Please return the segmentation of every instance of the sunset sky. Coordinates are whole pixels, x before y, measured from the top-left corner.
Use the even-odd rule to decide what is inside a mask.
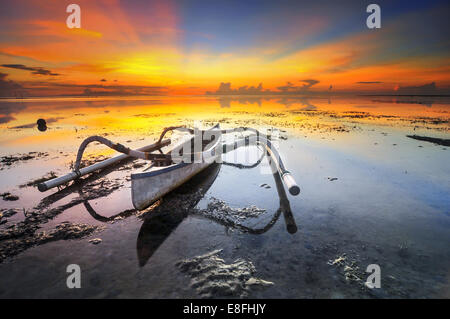
[[[381,29],[368,29],[366,25],[366,6],[375,1],[194,1],[108,0],[94,1],[70,0],[3,0],[0,5],[0,97],[21,94],[28,96],[118,94],[203,94],[207,92],[227,94],[377,93],[382,94],[448,94],[450,90],[450,6],[448,1],[376,1],[381,7]],[[71,2],[81,6],[81,29],[68,29],[66,8]]]

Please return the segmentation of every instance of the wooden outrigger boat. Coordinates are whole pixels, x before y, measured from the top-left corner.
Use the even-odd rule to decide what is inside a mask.
[[[213,163],[221,160],[221,155],[242,146],[255,145],[262,145],[271,159],[271,167],[275,167],[284,183],[292,195],[298,195],[300,190],[293,177],[285,167],[279,153],[269,140],[271,139],[252,128],[220,129],[218,124],[208,130],[189,129],[184,127],[170,127],[165,129],[156,143],[134,150],[99,136],[92,136],[84,140],[79,148],[73,172],[63,176],[40,183],[37,188],[41,191],[45,191],[51,188],[63,185],[82,176],[118,163],[129,158],[138,158],[150,161],[150,166],[143,171],[131,174],[132,201],[135,208],[141,211],[149,206],[156,200],[178,187],[209,166]],[[123,154],[84,168],[80,168],[82,156],[87,146],[93,142],[99,142]],[[190,133],[189,138],[185,139],[168,152],[163,153],[161,149],[171,144],[171,139],[164,139],[165,133],[176,130]],[[247,131],[254,133],[230,144],[224,144],[221,138],[222,134]],[[157,150],[160,153],[152,153]]]
[[[197,153],[193,152],[193,156],[190,163],[183,161],[160,167],[152,166],[149,170],[137,173],[131,174],[132,192],[132,201],[135,208],[139,210],[144,209],[152,204],[156,200],[178,187],[209,166],[221,155],[220,151],[222,147],[221,141],[218,137],[214,139],[202,139],[203,144],[202,151]],[[168,153],[172,153],[179,148],[181,152],[186,144],[190,148],[194,144],[191,138],[182,144],[177,146]],[[220,128],[217,124],[214,128]]]

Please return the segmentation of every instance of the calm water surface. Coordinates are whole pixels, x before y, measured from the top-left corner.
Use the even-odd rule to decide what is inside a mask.
[[[251,261],[256,269],[255,276],[274,283],[268,287],[249,290],[248,297],[289,298],[406,298],[450,297],[450,155],[448,147],[407,138],[411,134],[450,139],[450,101],[444,98],[342,97],[283,98],[279,97],[180,97],[76,98],[0,100],[0,156],[27,154],[31,152],[45,152],[39,157],[0,166],[0,193],[9,192],[20,197],[17,201],[0,200],[0,209],[35,209],[47,195],[52,199],[39,207],[40,211],[63,206],[57,217],[39,225],[37,232],[50,231],[64,221],[102,226],[103,230],[89,237],[71,240],[59,240],[33,247],[6,259],[0,265],[0,297],[65,298],[79,297],[88,298],[200,298],[198,291],[191,284],[191,278],[175,265],[181,260],[221,249],[220,257],[229,264],[240,258]],[[300,196],[288,196],[297,231],[288,233],[283,213],[276,219],[280,197],[274,177],[268,172],[266,158],[255,168],[241,169],[231,165],[221,165],[213,168],[184,189],[163,199],[162,204],[173,210],[173,216],[157,219],[147,218],[132,210],[129,175],[141,162],[130,163],[123,169],[104,174],[97,187],[117,186],[106,196],[75,202],[90,191],[82,187],[58,197],[55,189],[41,194],[35,187],[26,184],[51,172],[60,175],[67,173],[82,140],[91,135],[106,135],[112,140],[135,147],[152,143],[163,127],[171,125],[209,125],[217,122],[224,127],[252,126],[262,129],[273,128],[281,130],[277,143],[285,162],[302,189]],[[181,193],[200,190],[203,196],[194,206],[201,210],[217,198],[235,209],[253,205],[266,210],[261,216],[242,221],[249,228],[265,230],[253,232],[227,226],[197,213],[181,214],[171,202]],[[349,273],[365,281],[365,269],[370,263],[381,266],[381,289],[369,290]],[[226,155],[227,162],[251,165],[257,161],[260,153],[256,148],[247,152],[240,150]],[[66,288],[66,266],[77,263],[82,269],[82,289]],[[89,159],[115,155],[101,146],[91,146],[86,153]],[[17,213],[0,226],[0,231],[24,219],[24,215]],[[40,132],[34,124],[39,117],[47,119],[48,131]],[[93,238],[101,238],[102,242],[96,246],[88,242]],[[123,217],[112,222],[109,218],[125,211]],[[338,257],[344,257],[344,263],[332,265]]]

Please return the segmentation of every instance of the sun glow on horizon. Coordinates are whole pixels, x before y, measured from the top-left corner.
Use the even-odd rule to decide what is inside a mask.
[[[66,15],[64,5],[52,5],[35,0],[18,0],[6,4],[1,17],[0,72],[3,96],[37,96],[107,94],[115,95],[128,94],[203,94],[208,91],[215,92],[221,83],[231,83],[232,89],[241,94],[262,83],[261,93],[362,93],[391,94],[418,91],[442,94],[450,91],[450,60],[446,38],[447,31],[430,28],[419,28],[414,24],[419,14],[423,21],[445,23],[444,9],[449,5],[434,1],[421,10],[396,10],[396,17],[383,18],[383,28],[369,31],[360,21],[367,14],[358,7],[350,5],[323,7],[320,11],[315,4],[302,3],[275,6],[268,10],[237,5],[233,14],[224,11],[222,15],[205,2],[190,8],[181,2],[151,1],[145,2],[131,1],[126,4],[119,1],[79,1],[83,21],[81,29],[68,29],[65,23]],[[394,9],[383,3],[386,13]],[[10,10],[16,15],[7,15]]]

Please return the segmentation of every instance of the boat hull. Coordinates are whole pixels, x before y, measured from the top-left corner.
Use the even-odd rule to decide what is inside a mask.
[[[155,201],[181,185],[215,162],[221,154],[221,141],[219,138],[213,146],[201,153],[196,154],[193,163],[185,163],[183,162],[160,168],[155,168],[147,172],[135,173],[131,175],[132,203],[137,210],[142,210],[148,207]]]
[[[131,178],[132,186],[132,201],[135,208],[139,210],[145,209],[155,201],[183,184],[213,163],[194,163],[188,164],[182,163],[176,165],[170,171],[154,175],[144,173],[132,174]]]
[[[158,208],[156,213],[146,214],[138,235],[136,247],[139,264],[140,267],[143,267],[160,246],[186,217],[186,210],[195,207],[200,200],[206,193],[214,182],[221,168],[221,164],[212,164],[194,177],[189,181],[189,185],[184,184],[181,194],[196,194],[200,196],[188,197],[183,206],[186,206],[179,211],[175,211],[171,210],[172,205],[167,202],[163,202]]]

